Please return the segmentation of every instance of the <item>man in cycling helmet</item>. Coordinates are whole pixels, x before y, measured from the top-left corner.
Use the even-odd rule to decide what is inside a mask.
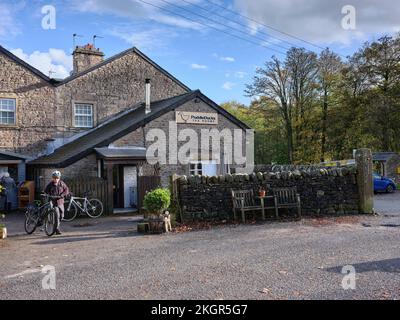
[[[45,189],[45,193],[50,195],[53,196],[57,196],[61,197],[60,199],[56,200],[52,200],[54,205],[58,209],[59,223],[58,229],[56,230],[56,234],[59,235],[61,234],[60,229],[61,220],[63,219],[64,215],[64,199],[69,193],[69,189],[67,185],[61,180],[61,173],[58,171],[54,171],[52,174],[52,181],[47,185]]]

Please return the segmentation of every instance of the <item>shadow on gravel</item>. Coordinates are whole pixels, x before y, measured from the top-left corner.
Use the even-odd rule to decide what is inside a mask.
[[[97,233],[80,235],[62,236],[54,236],[45,240],[32,243],[39,245],[47,245],[62,244],[75,242],[95,240],[104,239],[116,238],[135,237],[142,236],[134,231],[125,231],[127,232],[104,233]]]
[[[353,264],[352,265],[358,273],[368,272],[375,271],[393,273],[400,273],[400,258],[392,258],[394,259],[379,260],[375,261]],[[335,267],[324,269],[329,272],[340,273],[341,273],[343,266],[338,266],[336,267]]]

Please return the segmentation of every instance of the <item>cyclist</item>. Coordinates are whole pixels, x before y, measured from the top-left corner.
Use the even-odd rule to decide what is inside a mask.
[[[58,230],[57,228],[56,233],[57,235],[61,235],[60,228],[61,220],[63,219],[64,215],[64,199],[69,193],[69,189],[67,185],[61,180],[61,173],[58,171],[54,171],[52,174],[52,181],[47,185],[45,189],[45,193],[52,196],[57,196],[61,197],[60,199],[56,200],[52,200],[54,205],[58,211],[59,221]]]

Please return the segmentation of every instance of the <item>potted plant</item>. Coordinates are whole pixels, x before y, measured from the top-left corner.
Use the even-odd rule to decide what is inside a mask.
[[[0,239],[5,239],[7,236],[7,230],[5,225],[4,224],[0,224]],[[4,219],[6,215],[2,214],[0,216],[1,219]]]
[[[259,189],[259,196],[263,198],[264,197],[266,196],[266,190],[261,186]]]
[[[143,204],[145,209],[147,213],[146,216],[149,222],[150,226],[150,231],[157,232],[162,232],[162,226],[164,222],[164,217],[162,216],[165,210],[169,208],[171,201],[171,197],[169,189],[162,188],[158,188],[146,194]]]

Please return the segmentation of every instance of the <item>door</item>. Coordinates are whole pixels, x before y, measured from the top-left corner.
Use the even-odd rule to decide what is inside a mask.
[[[124,208],[137,208],[137,174],[137,167],[133,166],[125,166],[123,170],[124,196]]]
[[[114,208],[124,208],[124,186],[123,167],[119,165],[114,165],[113,170],[113,198]]]

